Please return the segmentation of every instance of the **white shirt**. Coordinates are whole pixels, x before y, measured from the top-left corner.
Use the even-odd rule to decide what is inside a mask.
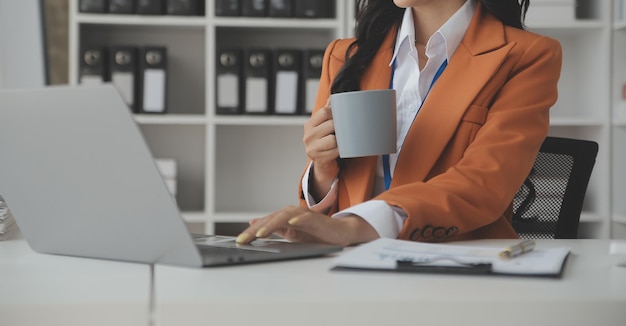
[[[414,22],[411,7],[406,9],[396,40],[393,58],[389,65],[393,66],[395,60],[396,66],[393,76],[393,87],[396,91],[397,101],[397,153],[389,155],[391,175],[393,175],[398,156],[401,151],[406,135],[426,96],[436,73],[444,61],[449,60],[462,40],[471,20],[476,6],[474,0],[470,0],[465,3],[455,14],[430,37],[426,45],[425,53],[428,59],[422,71],[419,70],[419,60],[415,42]],[[356,205],[336,213],[331,217],[336,218],[352,214],[360,216],[369,223],[377,232],[380,237],[397,238],[407,215],[402,209],[388,205],[384,200],[371,200]],[[321,212],[327,211],[337,199],[337,180],[334,181],[329,192],[318,204],[309,193],[308,179],[312,166],[311,164],[302,179],[302,186],[308,206],[313,210]],[[374,191],[375,195],[385,191],[383,167],[379,156]]]

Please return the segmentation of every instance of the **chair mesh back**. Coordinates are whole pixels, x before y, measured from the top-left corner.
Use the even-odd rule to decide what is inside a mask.
[[[578,235],[578,228],[586,192],[598,151],[598,142],[578,139],[555,137],[546,137],[536,159],[531,172],[513,200],[513,227],[521,238],[528,239],[576,239]]]
[[[565,194],[573,165],[573,159],[571,155],[547,153],[539,153],[536,160],[531,173],[516,195],[513,202],[514,213],[514,224],[519,231],[520,237],[527,239],[554,239]]]

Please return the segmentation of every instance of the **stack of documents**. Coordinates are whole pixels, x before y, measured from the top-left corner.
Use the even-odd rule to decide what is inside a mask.
[[[626,0],[616,0],[615,3],[614,13],[615,15],[615,21],[618,22],[622,22],[626,21]]]
[[[176,198],[177,188],[177,163],[175,159],[167,158],[155,158],[155,162],[160,173],[170,193],[174,199]]]
[[[336,266],[335,270],[347,269],[388,270],[402,272],[456,273],[465,274],[498,274],[531,276],[560,277],[570,250],[564,247],[554,248],[538,248],[510,259],[504,259],[499,256],[503,248],[447,244],[436,244],[381,238],[350,250],[339,256],[335,260]]]
[[[14,220],[12,215],[5,202],[2,196],[0,196],[0,240],[4,240],[7,239],[16,231],[17,227]]]

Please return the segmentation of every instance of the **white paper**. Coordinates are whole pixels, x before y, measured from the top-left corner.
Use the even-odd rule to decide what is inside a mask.
[[[313,111],[315,104],[318,90],[320,81],[319,79],[307,79],[305,83],[305,110],[307,113],[311,113]]]
[[[167,188],[171,195],[175,197],[176,196],[177,188],[177,181],[176,179],[164,178],[164,183],[165,183]]]
[[[217,106],[224,108],[231,108],[239,106],[239,79],[237,75],[232,73],[226,73],[218,76],[217,79]]]
[[[246,107],[245,111],[251,113],[259,113],[268,112],[267,107],[268,83],[266,78],[259,78],[251,77],[246,79]]]
[[[171,178],[175,179],[177,175],[177,163],[175,159],[163,158],[155,158],[155,163],[159,171],[164,178]]]
[[[133,73],[129,72],[112,72],[112,83],[117,89],[126,104],[130,106],[134,105],[134,77]]]
[[[79,82],[81,85],[90,86],[102,85],[104,82],[102,78],[98,76],[94,75],[84,75],[80,77],[80,81]]]
[[[551,248],[547,249],[539,248],[515,258],[506,260],[499,258],[499,253],[505,248],[464,246],[448,244],[436,244],[381,238],[346,252],[335,259],[336,265],[343,267],[377,269],[395,269],[398,261],[409,261],[418,263],[425,266],[464,266],[458,262],[467,263],[492,263],[492,272],[506,274],[543,275],[559,274],[564,261],[569,252],[569,248]],[[512,244],[516,244],[512,239]]]
[[[166,77],[165,70],[161,69],[147,69],[144,71],[143,110],[147,112],[163,112],[165,109],[165,85]]]
[[[295,113],[297,109],[297,99],[298,93],[297,89],[298,83],[298,73],[294,71],[279,71],[276,75],[276,96],[275,113]]]

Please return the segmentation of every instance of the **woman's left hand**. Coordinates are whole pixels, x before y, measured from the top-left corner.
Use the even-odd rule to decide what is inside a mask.
[[[301,206],[289,206],[258,219],[250,220],[250,226],[237,237],[237,243],[247,244],[257,238],[263,238],[274,234],[293,242],[311,242],[324,243],[344,246],[371,241],[380,237],[367,221],[356,215],[351,215],[338,218],[333,218]]]

